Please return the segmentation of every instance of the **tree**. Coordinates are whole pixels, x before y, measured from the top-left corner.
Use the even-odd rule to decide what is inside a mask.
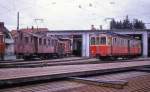
[[[124,29],[132,29],[132,24],[129,19],[128,16],[127,14],[126,19],[123,20],[123,26],[122,24],[123,28]]]
[[[137,19],[134,19],[133,22],[133,28],[138,29],[145,29],[146,28],[144,23],[141,21]]]
[[[116,23],[116,28],[118,29],[122,29],[123,27],[123,25],[121,21],[117,22]]]
[[[116,28],[116,22],[113,18],[112,21],[110,23],[110,29]]]
[[[133,20],[133,22],[130,21],[128,15],[127,15],[125,19],[123,21],[119,20],[121,21],[115,21],[117,20],[113,19],[112,20],[110,23],[110,29],[134,29],[132,28],[137,29],[145,29],[146,28],[144,23],[140,20],[136,19]]]

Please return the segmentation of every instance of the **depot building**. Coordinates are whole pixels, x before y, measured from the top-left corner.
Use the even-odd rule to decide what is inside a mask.
[[[75,55],[85,57],[89,57],[89,46],[90,44],[89,35],[94,33],[95,34],[99,34],[103,32],[113,32],[119,34],[127,35],[140,39],[142,42],[142,53],[141,53],[143,57],[147,57],[150,56],[150,30],[148,29],[140,29],[136,30],[120,29],[114,29],[112,30],[49,30],[47,34],[48,35],[57,35],[70,36],[70,34],[73,38],[73,44],[72,48]]]

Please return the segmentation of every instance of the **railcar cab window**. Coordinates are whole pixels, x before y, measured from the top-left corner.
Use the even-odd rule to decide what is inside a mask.
[[[100,40],[99,37],[96,37],[96,42],[95,40],[97,46],[98,45],[99,45]]]
[[[91,37],[91,45],[95,45],[95,37]]]
[[[111,45],[112,43],[112,38],[110,37],[108,37],[108,45]]]
[[[106,37],[101,37],[100,41],[100,45],[101,44],[105,45],[106,43]]]

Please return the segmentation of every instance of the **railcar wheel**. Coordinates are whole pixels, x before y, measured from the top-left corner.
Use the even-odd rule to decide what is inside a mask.
[[[23,58],[26,62],[26,60],[30,60],[32,59],[28,56],[23,56]]]
[[[99,55],[97,53],[96,55],[96,59],[101,59]]]

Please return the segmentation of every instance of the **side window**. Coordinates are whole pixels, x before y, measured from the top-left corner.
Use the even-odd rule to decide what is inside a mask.
[[[48,45],[50,45],[51,41],[51,39],[48,39]]]
[[[135,43],[133,43],[133,47],[135,47],[136,43],[136,41],[132,41]]]
[[[122,46],[122,38],[120,38],[120,46]]]
[[[91,45],[95,45],[95,37],[91,37]]]
[[[127,46],[127,40],[125,38],[125,46]]]
[[[125,40],[121,38],[121,46],[123,46],[124,41]]]
[[[117,45],[120,46],[120,38],[117,38]]]
[[[25,43],[28,43],[29,42],[29,38],[27,37],[25,37]]]
[[[100,42],[100,44],[106,44],[106,37],[101,37]]]
[[[126,46],[126,39],[124,39],[124,46]]]
[[[51,46],[54,46],[54,41],[56,40],[52,39],[51,44]]]
[[[130,42],[130,47],[134,47],[131,45],[133,44],[131,39]]]
[[[123,39],[123,44],[125,47],[125,39]]]
[[[33,37],[31,37],[31,44],[33,40]]]
[[[138,47],[141,48],[141,43],[142,42],[138,41]]]
[[[114,46],[117,42],[116,38],[113,38],[113,44]]]
[[[19,35],[20,36],[20,40],[23,40],[23,33],[21,31]]]
[[[122,45],[125,46],[125,39],[123,39]]]
[[[44,39],[44,45],[46,45],[46,39]]]
[[[43,44],[42,43],[42,38],[40,38],[39,41],[39,45]]]

